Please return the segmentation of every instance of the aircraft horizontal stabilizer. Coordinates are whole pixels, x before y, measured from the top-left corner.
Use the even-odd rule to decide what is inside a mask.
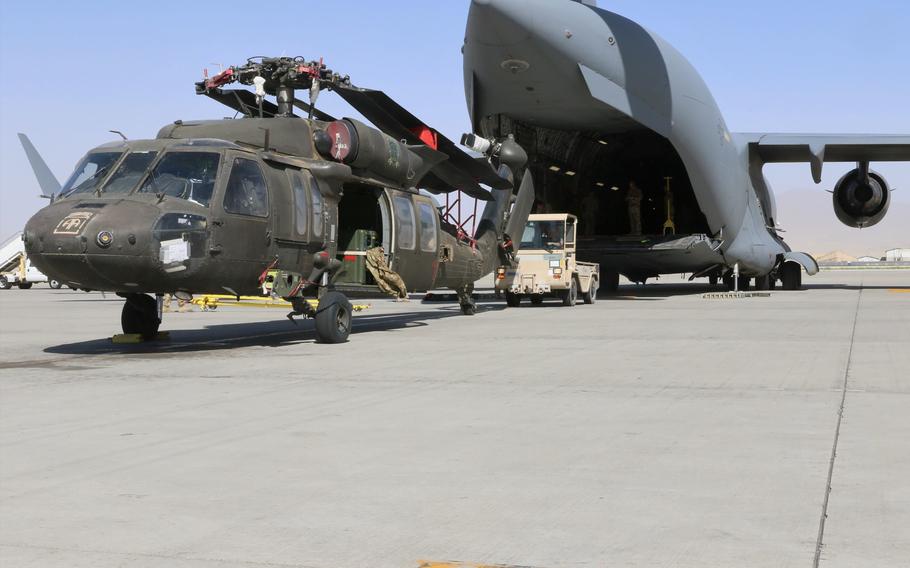
[[[43,197],[51,199],[60,192],[61,185],[29,139],[24,133],[18,133],[18,137],[37,180]]]

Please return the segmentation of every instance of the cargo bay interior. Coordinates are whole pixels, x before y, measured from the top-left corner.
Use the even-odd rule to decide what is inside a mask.
[[[391,249],[391,221],[388,204],[383,191],[373,186],[357,184],[346,184],[338,207],[339,224],[338,257],[343,262],[344,270],[337,278],[338,283],[351,284],[374,285],[375,281],[367,269],[365,252],[374,247],[382,245],[388,253]]]
[[[642,130],[610,134],[571,132],[546,129],[513,122],[511,128],[519,144],[526,148],[530,157],[529,165],[534,176],[537,201],[534,212],[569,212],[579,217],[579,237],[624,237],[633,233],[626,199],[631,181],[641,190],[641,235],[665,237],[669,231],[664,227],[667,220],[666,178],[670,177],[671,205],[670,216],[677,236],[710,233],[706,220],[698,204],[684,165],[669,141],[654,132]]]

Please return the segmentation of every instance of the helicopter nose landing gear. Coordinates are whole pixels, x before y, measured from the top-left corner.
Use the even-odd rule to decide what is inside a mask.
[[[144,340],[152,340],[156,338],[161,321],[159,316],[158,301],[154,298],[145,294],[134,293],[122,295],[126,300],[123,306],[121,316],[121,325],[124,334],[140,334]]]

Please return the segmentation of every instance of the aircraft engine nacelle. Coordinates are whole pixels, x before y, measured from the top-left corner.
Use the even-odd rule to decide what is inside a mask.
[[[890,190],[885,179],[878,173],[861,168],[857,168],[849,172],[838,181],[833,192],[833,204],[836,215],[841,222],[850,227],[859,228],[871,227],[881,221],[884,217],[890,204]]]
[[[325,157],[349,165],[355,169],[368,171],[388,180],[410,186],[415,185],[433,166],[446,159],[445,155],[423,146],[410,146],[360,122],[349,118],[330,122],[324,130],[317,130],[314,134],[314,141],[317,151]]]

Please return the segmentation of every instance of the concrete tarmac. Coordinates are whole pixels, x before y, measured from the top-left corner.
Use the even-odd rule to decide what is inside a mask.
[[[770,298],[703,300],[704,286],[669,277],[647,287],[623,286],[618,297],[566,309],[554,303],[505,310],[504,303],[485,302],[475,317],[460,316],[456,305],[372,301],[373,307],[357,316],[349,344],[315,345],[311,323],[289,324],[283,311],[242,307],[164,316],[171,341],[133,346],[113,345],[122,302],[116,296],[36,288],[0,292],[0,565],[107,567],[413,567],[439,562],[537,567],[678,566],[812,567],[817,552],[822,567],[906,566],[910,551],[910,271],[823,271],[803,292],[773,292]]]

